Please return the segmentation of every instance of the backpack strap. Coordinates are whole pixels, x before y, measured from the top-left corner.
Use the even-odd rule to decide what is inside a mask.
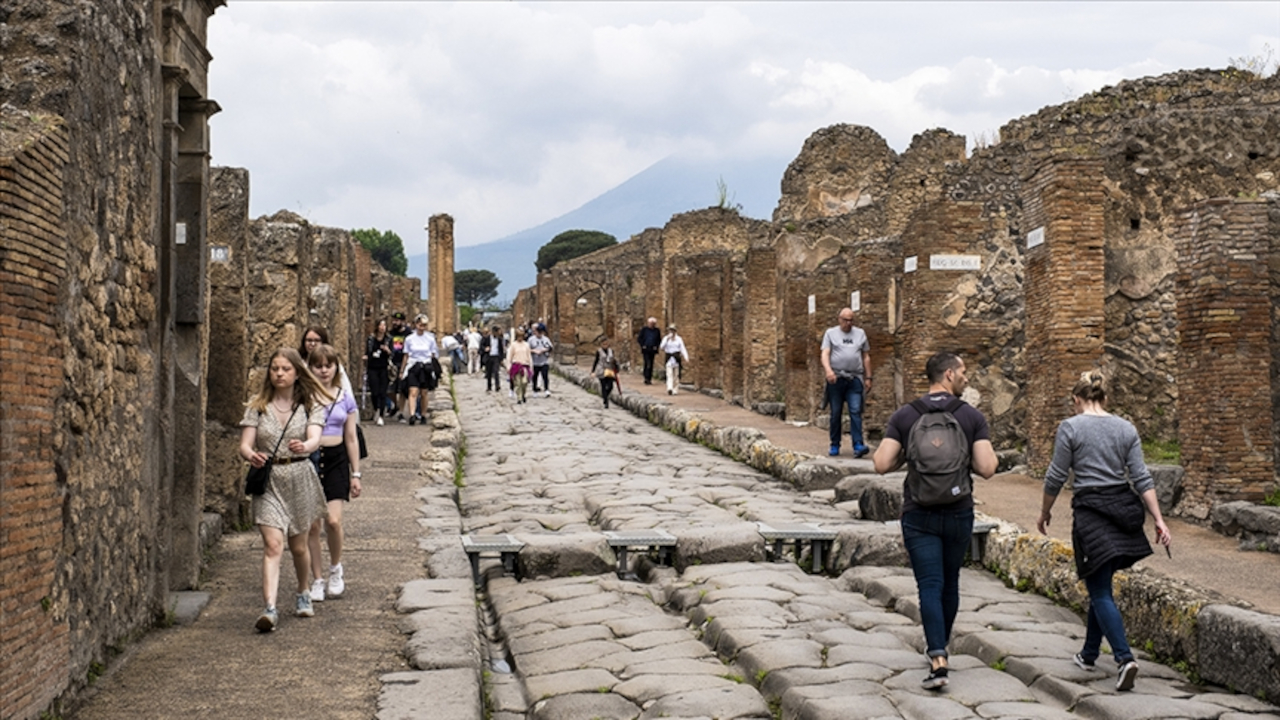
[[[944,409],[945,412],[954,414],[955,411],[966,404],[964,401],[959,398],[954,398]]]
[[[924,403],[922,399],[918,398],[911,401],[909,405],[922,415],[932,412],[935,409]]]

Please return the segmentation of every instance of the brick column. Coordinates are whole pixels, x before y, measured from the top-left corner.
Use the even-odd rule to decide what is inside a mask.
[[[1101,163],[1094,160],[1052,160],[1039,168],[1023,186],[1022,194],[1027,247],[1025,270],[1027,401],[1027,463],[1038,472],[1046,469],[1051,460],[1057,424],[1073,412],[1068,396],[1081,373],[1095,367],[1103,352],[1105,317],[1104,195]]]
[[[453,218],[446,214],[439,214],[431,217],[428,224],[429,236],[429,273],[428,282],[430,319],[438,336],[442,333],[453,333],[457,331],[457,309],[455,299],[454,276],[454,247]]]
[[[1185,476],[1183,498],[1177,511],[1204,519],[1214,503],[1238,500],[1260,500],[1274,481],[1272,406],[1270,394],[1271,330],[1268,205],[1264,202],[1217,199],[1197,203],[1176,219],[1173,232],[1179,265],[1176,293],[1180,331],[1179,352],[1179,432]]]
[[[57,130],[12,152],[0,142],[0,579],[0,665],[0,718],[35,717],[67,687],[70,659],[66,598],[54,588],[63,537],[62,498],[55,462],[55,405],[64,381],[57,318],[58,293],[67,275],[66,237],[60,221],[63,202],[62,169],[68,160],[66,138],[61,130]]]
[[[779,306],[776,251],[773,246],[762,243],[749,249],[745,260],[743,341],[742,348],[742,369],[745,380],[743,394],[745,407],[752,408],[763,402],[777,402],[779,394],[778,372],[779,360]]]

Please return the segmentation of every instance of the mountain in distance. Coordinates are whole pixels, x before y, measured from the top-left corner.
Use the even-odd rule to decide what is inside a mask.
[[[718,159],[684,159],[667,157],[576,209],[539,225],[490,242],[455,248],[455,270],[482,269],[493,271],[501,281],[497,296],[504,301],[514,300],[517,291],[536,284],[535,259],[539,248],[561,232],[573,229],[598,230],[615,236],[622,242],[650,227],[662,227],[675,214],[715,206],[718,201],[718,182],[722,177],[728,191],[727,204],[741,206],[741,212],[748,217],[769,219],[780,197],[780,182],[789,158]],[[422,278],[425,296],[428,273],[427,253],[408,256],[408,276]]]

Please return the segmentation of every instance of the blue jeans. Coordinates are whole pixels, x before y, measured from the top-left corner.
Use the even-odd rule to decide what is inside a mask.
[[[1085,644],[1080,654],[1086,662],[1094,662],[1100,654],[1101,640],[1105,636],[1109,643],[1118,666],[1135,658],[1127,641],[1122,617],[1114,601],[1113,594],[1113,583],[1114,567],[1109,563],[1096,570],[1084,580],[1090,599],[1090,603],[1087,615],[1087,626]]]
[[[850,422],[850,432],[855,452],[859,452],[866,448],[863,437],[862,414],[864,387],[861,379],[856,377],[846,378],[838,376],[834,383],[827,383],[826,389],[830,411],[829,433],[831,446],[839,447],[841,443],[842,417],[843,406],[847,405]]]
[[[931,511],[915,510],[904,513],[901,522],[905,547],[909,555],[918,588],[919,608],[926,640],[928,657],[948,657],[947,646],[960,602],[959,575],[971,539],[975,510],[968,508],[953,511]]]

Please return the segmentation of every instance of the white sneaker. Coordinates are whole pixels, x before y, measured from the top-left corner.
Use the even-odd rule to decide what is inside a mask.
[[[312,602],[321,602],[325,600],[325,580],[317,578],[311,585],[309,595]]]
[[[544,391],[543,397],[550,397],[551,395],[550,391],[549,390],[545,390],[547,391]]]
[[[509,390],[509,397],[511,398],[515,398],[515,395],[514,390]]]
[[[384,425],[384,421],[382,417],[383,416],[377,416],[375,423],[378,426],[382,426]]]
[[[345,592],[345,586],[343,568],[341,564],[331,566],[329,574],[328,585],[328,595],[335,598],[339,597]]]

